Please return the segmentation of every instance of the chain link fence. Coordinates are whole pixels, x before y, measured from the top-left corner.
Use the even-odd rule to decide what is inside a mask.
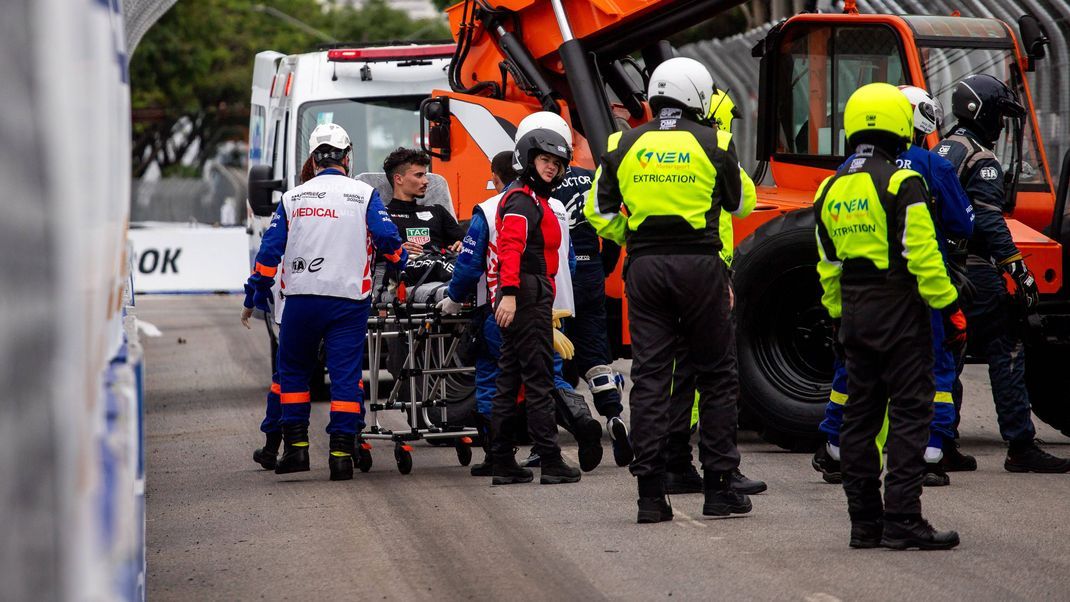
[[[1039,127],[1053,178],[1058,182],[1058,173],[1063,155],[1070,147],[1070,96],[1067,92],[1070,71],[1070,0],[1009,0],[1002,2],[987,0],[858,0],[858,8],[861,13],[951,15],[956,9],[965,17],[998,18],[1009,24],[1017,32],[1017,18],[1023,14],[1031,13],[1037,16],[1046,27],[1051,41],[1046,58],[1038,63],[1036,72],[1029,74],[1029,83],[1035,106]],[[694,58],[707,65],[719,87],[728,90],[745,117],[733,125],[735,143],[744,167],[750,171],[754,169],[758,93],[759,59],[751,57],[751,49],[766,36],[773,22],[744,33],[727,38],[696,43],[680,48],[680,54]],[[818,12],[842,12],[843,2],[823,0],[817,3]]]
[[[202,178],[171,178],[135,180],[132,184],[130,222],[172,222],[227,226],[236,226],[244,224],[246,213],[246,186],[244,168],[223,166],[217,163],[209,163]]]
[[[136,47],[149,28],[173,6],[177,0],[122,0],[122,10],[125,21],[126,45],[127,52],[132,55]]]

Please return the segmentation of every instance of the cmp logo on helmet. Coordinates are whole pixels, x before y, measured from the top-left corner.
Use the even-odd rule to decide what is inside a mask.
[[[877,114],[866,114],[865,119],[868,126],[872,127],[876,125],[877,118]]]
[[[851,219],[852,215],[861,212],[869,212],[869,199],[853,199],[848,201],[833,201],[827,205],[829,216],[837,223],[842,215],[846,215],[846,219]]]
[[[690,152],[669,151],[665,152],[649,151],[645,148],[638,150],[635,156],[641,167],[645,169],[652,162],[658,165],[673,165],[690,164]]]

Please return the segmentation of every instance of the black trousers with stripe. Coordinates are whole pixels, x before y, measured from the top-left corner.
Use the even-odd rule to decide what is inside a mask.
[[[928,440],[935,389],[929,312],[917,293],[904,287],[883,283],[867,285],[843,285],[843,313],[840,334],[846,356],[848,400],[844,408],[841,438],[841,458],[844,487],[852,520],[874,519],[881,515],[880,477],[883,461],[875,440],[887,411],[889,422],[887,442],[887,467],[884,483],[884,512],[898,514],[920,514],[925,448]]]
[[[706,471],[726,472],[738,467],[740,458],[736,445],[738,382],[734,329],[730,313],[729,280],[727,268],[716,253],[696,255],[654,255],[629,258],[626,274],[626,289],[633,359],[631,374],[633,384],[629,399],[632,442],[636,457],[629,469],[642,483],[660,481],[666,469],[663,452],[674,418],[690,411],[693,397],[679,395],[678,408],[672,408],[669,394],[677,345],[683,345],[699,392],[699,455],[702,466]]]

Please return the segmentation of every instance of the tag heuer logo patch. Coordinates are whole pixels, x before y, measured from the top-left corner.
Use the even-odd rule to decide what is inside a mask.
[[[420,245],[424,245],[431,242],[429,228],[406,228],[406,241]]]
[[[994,167],[986,167],[981,169],[979,173],[981,178],[986,181],[990,181],[998,179],[998,170]]]

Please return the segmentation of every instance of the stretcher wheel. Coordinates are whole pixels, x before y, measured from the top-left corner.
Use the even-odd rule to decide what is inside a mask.
[[[396,444],[394,453],[398,469],[401,474],[410,474],[413,465],[411,451],[411,446],[401,443]]]
[[[472,451],[470,447],[461,445],[456,448],[457,457],[459,462],[461,466],[469,466],[472,458]]]
[[[473,455],[470,444],[471,439],[467,437],[459,437],[455,445],[455,448],[458,460],[461,466],[468,466],[470,463]]]
[[[363,473],[369,472],[373,464],[373,460],[371,452],[371,446],[366,443],[360,443],[358,449],[358,456],[356,466]]]

